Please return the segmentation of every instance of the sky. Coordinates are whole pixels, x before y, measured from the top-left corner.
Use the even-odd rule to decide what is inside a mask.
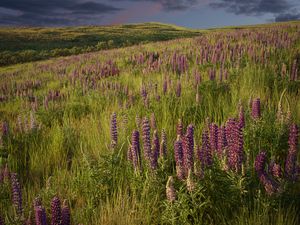
[[[192,28],[206,28],[236,25],[259,24],[264,23],[295,20],[300,20],[300,0],[0,0],[0,26],[49,26],[53,27],[68,26],[91,25],[106,25],[130,23],[155,22],[169,23]]]

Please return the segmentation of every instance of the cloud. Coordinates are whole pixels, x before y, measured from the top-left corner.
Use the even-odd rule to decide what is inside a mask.
[[[239,15],[244,15],[255,16],[262,15],[266,13],[280,13],[285,11],[291,8],[291,7],[290,3],[285,0],[218,0],[216,1],[211,3],[210,6],[217,9],[222,8],[220,9],[225,9],[229,12]]]
[[[95,1],[69,0],[0,0],[0,25],[19,25],[42,26],[49,26],[72,25],[95,24],[99,23],[104,14],[111,13],[121,10],[120,8],[103,3],[99,3]]]
[[[275,21],[278,22],[283,22],[287,21],[300,20],[300,13],[294,14],[290,13],[287,13],[283,14],[279,14],[279,15],[275,17]]]
[[[148,2],[159,3],[162,7],[163,10],[168,11],[176,11],[185,10],[199,3],[203,0],[126,0],[124,1],[141,2]],[[121,2],[125,0],[114,0],[114,1],[118,2],[117,1]],[[204,0],[205,1],[207,0]]]
[[[274,16],[273,22],[294,20],[298,20],[300,15],[299,8],[300,5],[298,1],[294,0],[215,0],[209,4],[212,8],[219,9],[224,9],[229,12],[237,15],[256,16],[262,16],[266,14],[270,14]]]

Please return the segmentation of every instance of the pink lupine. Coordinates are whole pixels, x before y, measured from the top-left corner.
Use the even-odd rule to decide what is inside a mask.
[[[147,117],[144,117],[142,123],[142,136],[143,144],[144,158],[150,162],[151,154],[151,145],[150,128],[149,121]]]
[[[110,127],[111,143],[111,147],[114,148],[116,147],[118,139],[117,124],[117,116],[115,112],[111,115]]]
[[[155,130],[153,133],[152,143],[151,152],[151,161],[150,166],[151,164],[151,169],[156,169],[158,165],[159,150],[160,146],[159,143],[159,139],[157,131]]]
[[[167,200],[171,203],[175,201],[176,199],[176,191],[174,187],[174,181],[172,176],[169,176],[166,186],[166,192]]]
[[[252,112],[251,114],[253,119],[259,119],[261,116],[261,109],[260,100],[261,99],[257,98],[253,100],[252,103]]]
[[[174,145],[174,151],[176,167],[176,171],[177,177],[181,180],[183,180],[185,177],[184,163],[183,158],[184,157],[183,153],[183,149],[182,142],[179,135],[178,135]]]

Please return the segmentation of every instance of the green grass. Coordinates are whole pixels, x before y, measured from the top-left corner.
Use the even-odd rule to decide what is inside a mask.
[[[197,38],[188,38],[147,44],[37,62],[27,63],[0,68],[0,87],[8,86],[11,94],[1,90],[0,95],[8,95],[8,100],[0,103],[0,121],[8,121],[10,126],[9,137],[3,139],[0,165],[8,164],[11,170],[18,173],[22,185],[24,209],[23,218],[16,216],[11,200],[10,188],[8,184],[0,185],[0,213],[5,219],[6,224],[23,224],[21,220],[33,214],[32,202],[36,196],[40,196],[49,217],[51,213],[50,202],[54,195],[67,200],[71,208],[72,224],[140,224],[197,224],[201,225],[224,224],[299,225],[300,182],[292,183],[284,179],[280,180],[282,192],[268,197],[254,170],[254,160],[258,152],[265,150],[268,156],[268,161],[275,158],[283,168],[288,149],[288,127],[290,122],[285,119],[290,111],[293,123],[300,124],[300,81],[291,81],[280,76],[281,66],[284,62],[289,69],[293,61],[300,52],[300,41],[298,36],[299,22],[291,27],[270,24],[263,28],[245,28],[246,32],[254,31],[269,35],[273,28],[288,32],[289,37],[296,37],[295,42],[288,48],[277,48],[273,45],[266,46],[271,52],[268,63],[254,62],[246,55],[240,61],[228,59],[224,65],[229,74],[228,80],[209,80],[208,72],[210,68],[221,68],[220,64],[207,63],[198,66],[194,61],[204,44],[200,45]],[[244,152],[246,158],[242,174],[224,170],[224,162],[216,160],[213,166],[206,170],[203,179],[194,175],[195,189],[191,194],[187,189],[186,182],[176,179],[174,156],[174,142],[176,138],[176,125],[179,118],[183,120],[185,127],[191,123],[195,125],[195,144],[201,146],[201,134],[206,125],[207,118],[219,125],[223,124],[228,118],[237,116],[239,101],[244,106],[246,118],[246,126],[244,130]],[[143,160],[144,171],[136,175],[127,157],[127,150],[130,145],[132,130],[141,128],[136,126],[136,116],[149,118],[153,112],[155,114],[158,132],[165,128],[167,136],[167,159],[159,161],[159,167],[156,172],[149,170]],[[120,75],[95,80],[98,85],[92,89],[92,83],[84,86],[84,80],[92,81],[95,73],[84,74],[83,70],[100,63],[104,63],[111,59],[115,61],[120,71]],[[242,38],[236,40],[226,39],[226,34],[243,31],[231,29],[218,31],[204,31],[203,35],[211,45],[222,39],[231,45],[240,44],[256,47],[260,50],[266,44]],[[163,62],[160,68],[152,70],[147,63],[136,65],[130,61],[131,56],[148,52],[158,52]],[[41,86],[23,91],[38,98],[38,107],[36,111],[32,110],[27,97],[17,96],[14,87],[27,81],[41,81]],[[168,63],[175,52],[188,56],[189,69],[182,76],[172,72]],[[113,112],[117,112],[118,136],[118,143],[113,152],[110,146],[110,117]],[[250,115],[249,98],[260,97],[262,104],[262,118],[255,122]],[[40,127],[23,132],[18,131],[18,116],[30,120],[30,113],[34,115]],[[166,184],[169,176],[174,176],[177,199],[173,204],[166,200]],[[66,95],[62,100],[50,101],[48,109],[44,109],[43,98],[52,90],[59,90]],[[149,107],[145,107],[141,94],[142,83],[148,87]],[[78,70],[82,80],[78,79],[75,86],[71,85],[70,77]],[[285,121],[278,120],[276,116],[280,99]],[[182,91],[181,97],[175,97],[176,82],[181,79]],[[197,70],[202,76],[202,82],[195,87],[194,71]],[[170,80],[167,94],[163,94],[163,82],[166,78]],[[202,99],[197,104],[195,97],[198,91]],[[37,39],[38,27],[30,31]],[[124,90],[126,86],[129,91],[128,95]],[[123,25],[131,28],[137,25]],[[157,83],[157,93],[153,85]],[[155,24],[143,26],[161,26]],[[120,26],[121,32],[126,28]],[[62,32],[66,32],[68,28],[64,28]],[[78,32],[80,28],[73,28]],[[158,93],[160,100],[156,99]]]
[[[30,27],[26,28],[18,27],[4,27],[0,28],[0,42],[2,43],[0,49],[0,66],[6,65],[33,61],[55,57],[78,54],[82,53],[122,47],[151,42],[167,40],[178,38],[191,37],[200,35],[200,31],[185,28],[172,25],[157,23],[144,23],[140,24],[117,25],[111,26],[96,26],[76,27],[54,28]]]

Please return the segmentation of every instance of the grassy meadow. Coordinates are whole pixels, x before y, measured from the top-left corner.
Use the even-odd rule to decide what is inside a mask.
[[[192,37],[195,33],[183,30],[183,34],[166,34],[167,30],[158,31],[145,28],[152,34],[146,37],[130,29],[124,35],[125,25],[117,28],[107,40],[119,41],[119,37],[133,36],[139,41],[163,40],[183,37],[179,39],[121,47],[122,41],[113,49],[14,65],[0,67],[0,114],[1,130],[0,153],[0,225],[9,224],[79,224],[88,225],[105,224],[128,225],[140,224],[267,225],[300,225],[300,184],[299,143],[300,103],[300,22],[290,22],[253,27],[217,29],[202,32],[200,36]],[[92,27],[85,31],[80,28],[58,30],[30,28],[20,30],[8,29],[0,32],[2,39],[12,35],[16,41],[25,31],[32,41],[16,45],[12,42],[0,51],[20,52],[29,49],[48,52],[56,49],[88,46],[99,42],[98,38],[92,40],[96,32],[112,32],[104,28]],[[52,39],[47,46],[47,38]],[[61,42],[65,38],[69,40]]]

